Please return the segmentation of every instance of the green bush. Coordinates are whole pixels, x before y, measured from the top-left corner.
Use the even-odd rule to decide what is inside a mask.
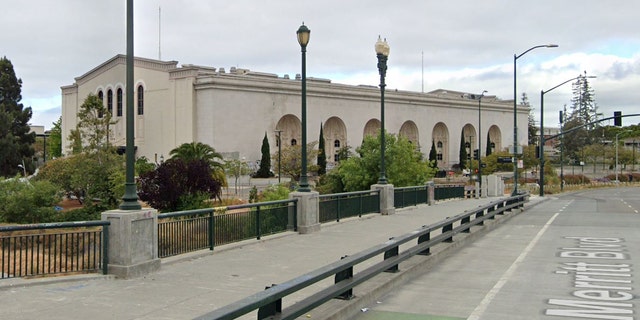
[[[281,184],[273,185],[267,188],[263,191],[261,196],[259,199],[260,202],[283,200],[288,199],[290,191],[287,187]]]
[[[62,197],[59,187],[48,181],[31,181],[17,178],[9,179],[0,182],[0,214],[0,221],[10,223],[41,223],[56,221],[56,213],[55,206],[61,201]]]

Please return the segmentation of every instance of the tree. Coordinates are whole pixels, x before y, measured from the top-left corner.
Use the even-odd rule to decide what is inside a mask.
[[[247,163],[243,161],[237,159],[233,159],[225,162],[225,172],[226,174],[235,178],[235,194],[239,193],[238,192],[238,181],[241,176],[246,175],[250,173],[250,169]]]
[[[6,57],[0,58],[0,176],[9,177],[13,176],[25,170],[32,171],[32,163],[31,159],[34,154],[34,150],[32,146],[35,141],[35,133],[29,133],[30,129],[29,122],[32,116],[32,111],[31,107],[24,108],[20,102],[22,98],[21,93],[22,80],[16,77],[12,63]],[[19,166],[23,166],[22,170]]]
[[[262,143],[261,150],[261,155],[260,166],[254,177],[259,178],[268,178],[273,176],[273,173],[271,171],[271,160],[270,147],[266,132],[265,133]]]
[[[435,146],[434,140],[432,138],[432,143],[431,148],[429,154],[429,161],[430,161],[433,168],[437,168],[438,167],[437,158],[437,152]]]
[[[216,152],[214,148],[204,143],[194,141],[191,143],[184,143],[170,151],[171,159],[178,159],[184,161],[185,163],[189,163],[195,160],[201,160],[208,164],[213,170],[223,170],[224,166],[222,162],[217,161],[216,159],[222,160],[222,156],[220,153]]]
[[[72,153],[85,152],[93,153],[102,151],[111,152],[108,138],[110,134],[110,125],[117,123],[112,120],[111,114],[105,108],[101,99],[97,96],[93,94],[89,94],[85,99],[77,115],[78,121],[75,129],[71,130],[69,140],[72,141]]]
[[[320,134],[319,139],[318,154],[317,159],[318,171],[317,171],[319,176],[325,175],[326,173],[326,169],[327,163],[325,145],[325,141],[323,133],[323,127],[321,123],[320,128]]]
[[[221,189],[221,183],[213,178],[211,165],[205,159],[194,159],[187,162],[180,158],[172,158],[162,163],[156,170],[144,174],[139,177],[139,196],[141,200],[149,203],[152,207],[164,212],[193,209],[205,206],[204,200],[219,198]]]
[[[302,164],[301,159],[301,145],[294,145],[281,148],[282,156],[278,157],[277,151],[273,158],[276,159],[276,165],[279,165],[281,171],[283,175],[291,177],[292,180],[299,181],[301,173],[301,168]],[[314,158],[317,158],[318,149],[316,149],[317,141],[314,141],[307,144],[307,156],[308,172],[317,171],[316,165],[312,165]],[[281,164],[277,163],[279,158],[281,158]]]
[[[0,203],[3,203],[0,207],[0,221],[8,223],[42,223],[56,221],[56,212],[54,208],[61,200],[61,194],[58,187],[47,181],[26,181],[19,179],[10,179],[0,183]]]
[[[388,181],[396,187],[422,185],[435,175],[436,169],[432,168],[429,161],[423,159],[422,155],[406,137],[386,134],[385,156],[386,174]],[[344,186],[344,191],[353,191],[368,190],[372,184],[377,183],[380,172],[380,139],[375,136],[366,136],[361,146],[356,149],[358,155],[341,162],[337,169]]]
[[[466,168],[466,164],[468,160],[468,155],[466,149],[466,142],[464,138],[464,132],[463,134],[462,132],[460,141],[459,158],[459,167],[460,169],[464,169]]]
[[[487,133],[487,137],[485,147],[486,148],[485,152],[485,156],[488,156],[492,154],[493,150],[492,146],[491,145],[490,135],[491,134]]]
[[[528,117],[528,145],[535,145],[538,137],[538,132],[539,128],[536,126],[535,122],[534,109],[529,102],[528,97],[526,93],[522,93],[520,105],[525,107],[529,110]]]
[[[47,140],[48,145],[47,146],[47,153],[49,159],[53,159],[62,156],[62,131],[61,127],[62,121],[62,117],[60,116],[57,121],[52,123],[53,125]]]
[[[578,160],[582,160],[582,147],[593,143],[596,137],[589,133],[597,134],[601,130],[593,130],[600,125],[588,125],[586,124],[596,121],[599,115],[597,111],[593,89],[589,86],[588,79],[585,71],[585,76],[578,77],[577,81],[572,83],[573,93],[572,104],[563,130],[567,131],[573,128],[585,125],[586,126],[569,133],[565,137],[565,151],[569,157]]]

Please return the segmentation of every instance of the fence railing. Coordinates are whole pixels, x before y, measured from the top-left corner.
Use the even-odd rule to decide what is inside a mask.
[[[464,185],[435,185],[434,196],[436,201],[438,200],[442,200],[454,198],[465,198],[465,189]]]
[[[234,319],[258,309],[258,319],[276,318],[281,319],[295,319],[313,309],[334,298],[349,299],[353,296],[353,288],[362,283],[385,271],[394,272],[398,270],[398,264],[416,255],[429,255],[431,247],[443,242],[453,242],[456,234],[470,232],[472,226],[483,224],[486,219],[494,219],[496,215],[502,214],[515,208],[521,208],[528,199],[529,193],[515,196],[500,200],[457,215],[432,225],[424,226],[413,232],[397,237],[392,238],[386,242],[350,256],[346,256],[340,260],[283,283],[271,286],[265,290],[197,318],[198,319]],[[282,309],[282,299],[290,295],[295,294],[315,283],[331,277],[334,277],[334,285],[321,289],[305,298],[296,296],[296,301],[287,308]],[[378,259],[382,254],[384,259],[354,274],[354,267],[372,259]],[[400,252],[400,246],[417,240],[416,244],[409,248],[403,247],[404,251]]]
[[[285,200],[237,205],[220,208],[211,208],[164,213],[158,215],[158,256],[162,258],[204,249],[213,250],[215,245],[226,244],[254,238],[259,240],[261,236],[297,229],[297,199]]]
[[[364,191],[341,193],[322,195],[319,196],[319,222],[322,223],[332,221],[338,221],[342,218],[352,217],[356,216],[360,217],[364,214],[380,212],[380,190],[371,190],[369,191]]]
[[[394,208],[402,208],[415,205],[428,203],[428,188],[425,184],[424,186],[414,186],[408,187],[394,188]]]
[[[57,274],[99,272],[107,275],[108,259],[108,233],[109,221],[84,221],[80,222],[50,223],[22,225],[0,226],[0,279],[20,277],[40,276]]]

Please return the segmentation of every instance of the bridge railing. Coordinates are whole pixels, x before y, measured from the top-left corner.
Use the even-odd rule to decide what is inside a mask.
[[[290,230],[296,231],[297,221],[297,199],[284,200],[236,205],[224,207],[190,210],[158,214],[158,257],[162,258],[204,249],[213,250],[215,245],[221,245],[254,238],[259,240],[262,236]]]
[[[394,188],[394,208],[402,208],[410,206],[414,206],[420,204],[424,204],[428,203],[428,188],[426,184],[422,186],[415,186]]]
[[[340,193],[321,195],[319,197],[319,222],[322,223],[332,221],[338,221],[342,218],[352,217],[356,216],[360,217],[364,214],[380,212],[380,190],[370,190],[368,191],[364,191]]]
[[[499,200],[444,220],[435,224],[424,226],[413,232],[397,237],[392,238],[386,242],[350,256],[345,256],[340,260],[283,283],[271,286],[265,290],[209,313],[202,316],[197,319],[235,319],[258,309],[257,319],[267,319],[271,317],[279,319],[294,319],[334,298],[348,299],[352,297],[354,287],[383,272],[396,272],[400,263],[416,255],[426,255],[430,253],[430,248],[439,243],[454,241],[454,236],[460,233],[469,232],[472,226],[483,224],[486,219],[494,219],[496,215],[500,215],[515,208],[521,208],[528,199],[529,194],[523,194]],[[304,298],[296,297],[297,301],[286,308],[282,309],[283,299],[304,289],[318,282],[334,276],[334,285],[320,290]],[[383,261],[373,264],[354,275],[354,268],[362,263],[378,257],[383,254]],[[415,240],[415,245],[400,252],[400,245],[409,243]]]
[[[78,222],[50,223],[21,225],[0,226],[0,279],[21,277],[40,276],[59,274],[97,272],[107,274],[108,258],[108,233],[109,221],[82,221]]]

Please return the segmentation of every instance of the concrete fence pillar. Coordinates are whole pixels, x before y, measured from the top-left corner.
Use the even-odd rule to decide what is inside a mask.
[[[371,190],[380,190],[380,210],[382,215],[390,215],[395,214],[394,191],[394,186],[391,184],[375,184],[371,186]]]
[[[430,181],[426,183],[427,189],[427,204],[430,205],[434,205],[435,203],[435,183],[432,181]]]
[[[319,220],[319,193],[314,191],[308,192],[296,192],[289,193],[289,199],[298,199],[297,206],[297,216],[298,232],[301,234],[305,234],[320,231],[321,227]]]
[[[101,213],[102,220],[110,221],[109,233],[108,258],[109,258],[108,273],[124,279],[138,277],[156,271],[160,268],[161,262],[157,255],[158,249],[158,227],[157,210],[153,209],[143,209],[141,210],[112,210]]]

